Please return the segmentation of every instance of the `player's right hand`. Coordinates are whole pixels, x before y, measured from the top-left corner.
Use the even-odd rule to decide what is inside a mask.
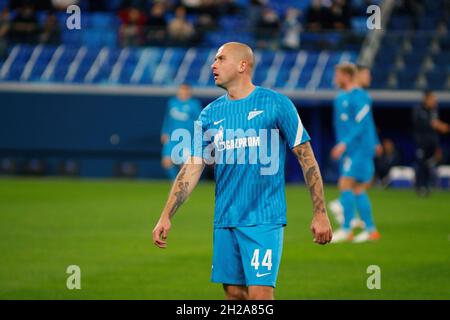
[[[342,143],[338,143],[336,146],[335,145],[331,151],[331,155],[332,159],[337,160],[339,160],[342,156],[346,150],[346,144]]]
[[[160,248],[166,248],[167,246],[167,239],[168,233],[171,227],[171,223],[169,219],[167,218],[161,218],[158,222],[154,229],[152,234],[153,236],[153,241],[156,246]]]
[[[162,144],[166,144],[168,142],[169,138],[167,134],[163,134],[162,136],[161,134],[161,142]]]
[[[375,153],[377,157],[380,157],[383,153],[383,147],[379,144],[378,143],[375,147]]]
[[[329,220],[327,214],[320,213],[318,214],[314,214],[314,216],[310,228],[313,234],[314,242],[323,245],[329,243],[332,239],[332,228]]]

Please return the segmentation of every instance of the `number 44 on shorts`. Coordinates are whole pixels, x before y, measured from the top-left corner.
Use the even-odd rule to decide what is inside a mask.
[[[261,263],[262,266],[265,267],[270,271],[272,267],[272,249],[267,249]],[[251,261],[251,266],[253,266],[255,270],[258,270],[260,264],[259,261],[259,255],[260,251],[259,249],[255,249]]]

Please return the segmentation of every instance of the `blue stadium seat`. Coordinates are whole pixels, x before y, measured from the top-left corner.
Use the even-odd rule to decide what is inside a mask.
[[[46,68],[46,64],[37,63],[32,70],[32,71],[28,79],[28,81],[40,81],[42,75]]]
[[[260,85],[266,80],[269,69],[269,68],[263,65],[261,65],[255,69],[254,76],[254,82],[258,85]]]
[[[353,30],[359,33],[364,34],[367,32],[367,17],[365,16],[356,16],[358,17],[353,17],[351,20],[351,24],[352,30]]]
[[[123,68],[119,78],[119,82],[123,84],[129,84],[133,73],[135,69],[134,65],[125,65],[124,68]]]
[[[106,3],[109,11],[116,12],[120,7],[123,1],[124,0],[108,0]]]
[[[70,66],[69,64],[59,63],[58,63],[55,68],[53,75],[53,77],[49,80],[52,80],[58,82],[64,82],[67,72]]]
[[[410,30],[412,27],[412,22],[411,17],[405,15],[401,15],[397,16],[393,15],[395,16],[392,16],[389,22],[389,25],[388,29],[396,31],[406,30]]]
[[[120,55],[121,51],[121,50],[113,48],[110,48],[107,60],[106,59],[105,65],[109,66],[110,67],[114,66],[118,59]]]
[[[9,0],[0,0],[0,10],[4,10],[3,9],[8,7],[9,3]]]
[[[402,34],[396,33],[391,34],[387,33],[383,38],[381,43],[383,48],[384,47],[388,46],[391,47],[398,47],[399,43],[400,43],[404,40],[404,36]]]
[[[312,71],[310,70],[304,70],[300,75],[299,81],[298,82],[296,86],[298,88],[305,89],[307,85],[311,79],[312,73]]]
[[[433,61],[436,66],[439,67],[449,66],[450,64],[450,51],[445,51],[447,52],[442,52],[438,53],[433,56]]]
[[[374,62],[376,67],[390,67],[395,64],[396,57],[396,53],[392,52],[388,50],[380,50],[375,58]]]
[[[45,46],[47,47],[43,47],[41,52],[37,59],[29,77],[28,81],[37,81],[41,79],[42,74],[47,67],[48,64],[53,56],[54,53],[56,49],[54,46]]]
[[[46,11],[38,11],[37,10],[36,15],[39,25],[43,26],[47,18],[48,14]]]
[[[389,68],[380,68],[376,67],[371,70],[373,70],[372,75],[372,82],[371,87],[375,88],[376,89],[383,89],[387,87],[387,84],[390,71]]]
[[[428,50],[430,45],[431,39],[431,38],[430,34],[418,33],[411,39],[411,45],[414,49],[415,50],[420,49],[424,49]]]
[[[118,43],[117,32],[113,30],[105,30],[104,32],[102,44],[104,45],[102,46],[107,46],[109,47],[116,48]]]
[[[34,46],[28,45],[23,45],[23,44],[18,47],[20,48],[15,60],[14,63],[26,63],[30,57],[34,49]]]
[[[97,47],[101,47],[103,44],[103,32],[99,30],[86,30],[82,32],[82,41],[83,45],[94,48]]]
[[[448,36],[444,36],[439,39],[439,44],[442,50],[450,50],[450,35],[446,35]]]
[[[426,78],[428,85],[429,89],[436,90],[440,90],[444,89],[445,86],[448,79],[448,74],[446,70],[441,68],[437,68],[431,71],[430,71],[426,74]]]
[[[219,25],[225,30],[238,30],[243,27],[245,26],[245,24],[246,20],[244,20],[241,18],[237,16],[223,16],[219,21]]]
[[[396,77],[397,79],[397,88],[402,89],[408,90],[412,90],[415,89],[415,83],[417,79],[417,77],[418,71],[415,69],[411,69],[409,68],[399,72]]]
[[[318,89],[330,89],[334,87],[333,81],[334,75],[334,69],[330,69],[330,68],[326,70],[325,71],[323,74],[318,87],[320,88]]]
[[[127,48],[128,53],[117,78],[111,78],[111,73],[123,50],[113,47],[108,47],[108,54],[93,76],[86,80],[93,83],[107,83],[111,80],[115,83],[136,84],[172,85],[177,75],[182,75],[182,80],[179,76],[177,81],[187,81],[193,85],[201,85],[214,86],[214,82],[208,66],[213,61],[206,61],[215,53],[215,49],[207,48],[195,48],[195,56],[188,66],[187,73],[179,73],[180,67],[186,60],[187,48],[160,48],[156,47],[144,48]],[[65,44],[59,47],[51,46],[43,46],[41,51],[27,81],[40,81],[61,82],[72,81],[76,83],[84,83],[87,74],[98,57],[100,50],[104,49],[105,36],[101,37],[99,33],[90,34],[85,30],[81,35],[88,45],[84,47],[87,51],[72,77],[65,80],[70,67],[79,53],[82,47],[71,44]],[[291,84],[295,87],[304,88],[308,85],[312,75],[316,70],[318,58],[322,51],[286,51],[282,54],[279,67],[275,73],[269,73],[276,57],[280,52],[268,50],[260,50],[256,52],[260,58],[254,75],[256,83],[262,84],[268,81],[269,85],[281,88],[286,86],[298,57],[302,56],[306,59],[302,65],[300,72]],[[28,45],[16,46],[18,53],[9,73],[5,77],[4,81],[19,81],[26,65],[36,47]],[[347,56],[346,60],[355,61],[358,52],[337,52],[329,51],[326,65],[319,83],[319,88],[331,88],[334,65],[342,60],[343,53]],[[47,74],[45,79],[41,79],[56,50],[63,49],[62,54],[54,67],[52,74]],[[198,83],[205,64],[208,70],[207,78]],[[132,79],[133,74],[138,75],[139,78]],[[136,69],[139,63],[142,69]],[[9,53],[14,48],[9,48]],[[269,74],[272,78],[268,79]],[[145,53],[145,57],[141,56]]]
[[[7,75],[6,80],[11,81],[19,81],[21,76],[23,72],[24,66],[25,68],[25,63],[23,62],[21,63],[15,63],[10,67],[9,72]]]
[[[441,7],[441,1],[425,1],[421,4],[424,6],[425,12],[426,14],[430,15],[435,14],[440,11]]]
[[[195,57],[194,60],[193,60],[184,80],[186,82],[192,84],[190,85],[194,85],[198,84],[198,82],[200,75],[209,55],[211,50],[206,48],[202,48],[198,49]]]
[[[291,7],[299,9],[303,11],[305,11],[310,5],[310,0],[278,0],[274,1],[270,1],[270,7],[282,14],[284,13],[287,8]]]
[[[88,23],[88,27],[93,28],[105,30],[118,25],[118,19],[115,14],[109,13],[103,13],[98,12],[90,14]]]
[[[436,17],[430,16],[422,16],[419,21],[419,30],[423,30],[430,31],[435,30],[437,25],[437,21]]]
[[[78,46],[82,44],[82,34],[80,31],[76,30],[70,30],[66,28],[64,28],[62,34],[62,42],[65,44]]]
[[[412,68],[416,69],[420,67],[424,59],[426,53],[418,51],[415,51],[408,54],[403,57],[406,69],[407,68]]]
[[[278,72],[277,78],[275,82],[274,87],[278,88],[282,88],[286,86],[287,82],[288,82],[291,71],[290,69],[284,68]]]
[[[210,32],[206,33],[205,38],[205,44],[211,47],[217,47],[227,42],[236,41],[246,43],[250,45],[250,46],[254,45],[254,40],[253,35],[248,32],[240,32],[238,33],[226,31],[219,31],[217,32]]]
[[[94,61],[90,61],[86,63],[82,63],[76,73],[72,81],[74,83],[81,83],[85,82],[85,77],[89,71],[92,65],[92,62]]]

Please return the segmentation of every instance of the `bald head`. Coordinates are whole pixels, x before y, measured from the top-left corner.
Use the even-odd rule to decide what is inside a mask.
[[[254,65],[254,55],[252,49],[247,45],[243,43],[237,42],[229,42],[225,44],[220,48],[219,47],[219,51],[224,50],[232,56],[235,60],[237,62],[243,61],[247,63],[250,70],[252,70]]]
[[[237,42],[230,42],[221,46],[217,51],[214,62],[212,66],[215,81],[216,85],[221,87],[226,88],[237,81],[243,81],[251,82],[253,68],[254,66],[254,55],[252,50],[248,45]]]

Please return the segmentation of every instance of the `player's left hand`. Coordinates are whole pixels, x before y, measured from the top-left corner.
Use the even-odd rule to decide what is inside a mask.
[[[332,238],[332,228],[330,222],[326,213],[318,213],[320,214],[315,214],[311,224],[311,230],[313,234],[314,242],[322,245],[326,244],[330,242]]]
[[[346,145],[343,143],[338,143],[331,151],[331,157],[335,160],[339,160],[342,156],[343,154],[346,150]]]
[[[154,229],[152,233],[153,241],[156,246],[160,248],[166,248],[167,246],[167,238],[171,225],[170,219],[161,217]]]

